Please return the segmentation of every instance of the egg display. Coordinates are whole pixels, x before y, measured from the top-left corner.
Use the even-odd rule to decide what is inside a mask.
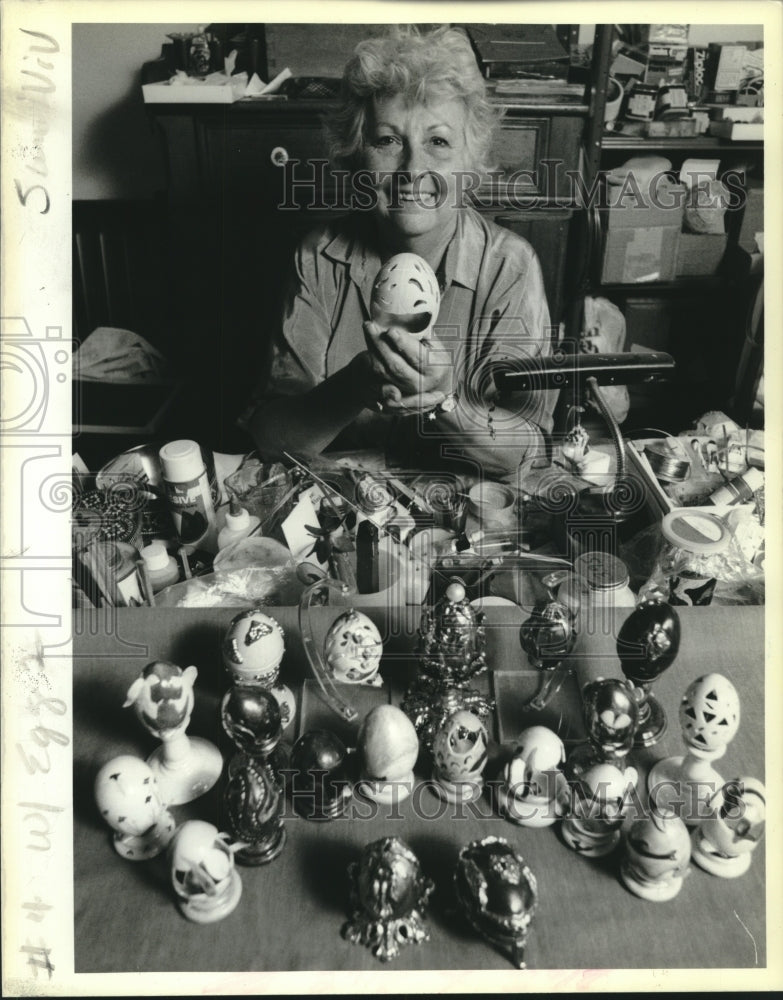
[[[623,771],[610,764],[600,763],[589,768],[572,788],[572,795],[568,813],[560,826],[565,843],[578,853],[588,857],[601,857],[611,852],[620,841],[620,829],[623,824],[628,805],[628,793],[637,780],[636,770],[630,766]]]
[[[552,825],[558,817],[557,806],[558,795],[562,793],[564,778],[560,768],[565,758],[565,750],[562,740],[551,730],[543,726],[534,726],[526,729],[518,737],[512,758],[504,767],[502,783],[498,789],[498,800],[501,812],[505,817],[519,825],[537,828]]]
[[[440,306],[440,290],[436,276],[429,264],[417,254],[401,253],[390,258],[379,270],[372,289],[371,310],[373,320],[384,329],[394,325],[422,338],[430,332],[436,320]]]
[[[328,669],[336,682],[351,684],[366,684],[379,687],[383,682],[378,674],[383,648],[383,644],[379,630],[367,615],[352,608],[339,615],[329,629],[324,642],[324,658]]]
[[[693,859],[700,867],[714,875],[725,878],[734,878],[743,875],[749,869],[753,852],[763,837],[766,815],[766,793],[764,785],[755,778],[743,777],[728,781],[714,793],[709,804],[709,815],[700,825],[693,838]]]
[[[362,780],[360,787],[361,793],[378,801],[402,800],[410,794],[413,780],[413,770],[419,751],[419,742],[414,725],[400,709],[390,705],[380,705],[371,710],[365,717],[359,731],[358,744],[362,761]]]
[[[121,755],[107,762],[97,774],[94,787],[96,805],[102,817],[114,831],[114,846],[118,853],[128,860],[139,861],[155,857],[166,848],[175,831],[175,821],[162,800],[154,772],[144,760],[130,755]]]
[[[272,687],[276,683],[284,651],[284,633],[277,621],[257,607],[243,612],[233,618],[224,637],[222,649],[224,666],[236,683],[257,683],[265,687]]]
[[[188,820],[179,828],[169,847],[171,881],[178,898],[180,910],[191,921],[202,924],[217,922],[235,909],[241,897],[242,885],[234,863],[234,854],[243,844],[230,845],[227,833],[219,833],[216,827],[203,820]]]
[[[436,734],[433,742],[434,774],[439,793],[449,801],[470,801],[480,795],[483,783],[482,773],[487,761],[488,747],[488,736],[486,728],[477,716],[468,710],[459,710],[447,718],[445,722]]]
[[[684,741],[692,750],[709,752],[723,750],[738,732],[740,718],[740,707],[738,694],[733,684],[721,674],[713,673],[700,677],[689,686],[680,704],[679,717]]]
[[[651,815],[635,820],[627,834],[624,857],[621,866],[621,876],[625,885],[638,896],[652,901],[664,901],[674,898],[682,887],[683,879],[687,873],[691,854],[691,843],[689,831],[681,819],[672,813],[658,814],[654,810]]]

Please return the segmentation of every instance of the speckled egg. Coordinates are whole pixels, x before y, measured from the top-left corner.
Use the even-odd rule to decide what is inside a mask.
[[[488,743],[487,730],[477,716],[468,710],[460,710],[449,716],[436,734],[433,743],[433,756],[437,773],[451,782],[461,782],[474,780],[480,776],[487,761]]]
[[[148,830],[159,818],[165,807],[161,798],[154,773],[145,761],[131,755],[121,755],[107,762],[96,775],[94,790],[96,803],[103,819],[118,833],[138,836]]]
[[[685,743],[694,749],[711,752],[725,747],[737,733],[740,717],[739,697],[733,684],[721,674],[713,673],[700,677],[688,687],[680,705],[679,718]]]
[[[363,721],[359,732],[358,743],[362,755],[364,776],[374,781],[398,781],[407,778],[415,765],[419,749],[418,737],[412,722],[399,708],[391,705],[379,705],[370,711]]]
[[[256,607],[243,612],[232,619],[223,641],[222,649],[224,666],[236,683],[257,683],[265,687],[272,687],[277,679],[284,650],[284,632],[276,620]]]
[[[409,333],[422,337],[427,336],[436,320],[440,305],[440,291],[437,279],[430,265],[416,253],[401,253],[390,258],[380,269],[373,286],[371,300],[371,309],[373,320],[385,329],[392,325],[403,328]]]
[[[327,633],[324,645],[324,657],[328,670],[337,682],[352,684],[371,684],[376,680],[383,650],[383,645],[380,633],[370,618],[364,613],[351,609],[346,611],[335,620]]]

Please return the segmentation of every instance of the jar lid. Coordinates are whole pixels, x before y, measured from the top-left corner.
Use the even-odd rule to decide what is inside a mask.
[[[159,452],[164,478],[170,482],[185,482],[197,479],[205,472],[205,465],[200,446],[195,441],[183,439],[170,442],[162,446]]]
[[[605,552],[589,551],[578,556],[574,563],[574,572],[585,579],[592,590],[605,590],[617,588],[626,585],[629,580],[628,570],[623,562],[617,557]]]
[[[148,569],[153,571],[167,568],[169,556],[164,544],[160,541],[155,541],[142,548],[140,554]]]
[[[729,531],[718,516],[696,508],[678,508],[665,515],[661,524],[662,532],[667,541],[679,548],[701,555],[713,554],[724,549],[729,540]]]

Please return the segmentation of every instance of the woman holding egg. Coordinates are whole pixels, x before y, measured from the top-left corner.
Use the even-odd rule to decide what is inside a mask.
[[[384,446],[410,466],[437,467],[443,456],[468,462],[473,469],[495,477],[515,473],[520,463],[545,456],[544,435],[550,431],[554,394],[542,391],[501,398],[481,368],[490,359],[535,357],[550,352],[549,316],[539,263],[530,245],[464,204],[464,192],[484,170],[498,114],[490,103],[468,39],[460,29],[440,28],[428,34],[369,39],[359,45],[344,71],[342,105],[332,125],[334,160],[350,169],[373,205],[310,233],[296,252],[294,283],[286,298],[268,381],[245,421],[263,458],[275,459],[284,451],[313,456],[328,447]]]

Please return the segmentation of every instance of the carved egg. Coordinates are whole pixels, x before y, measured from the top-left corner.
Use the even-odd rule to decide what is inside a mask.
[[[350,609],[339,616],[328,630],[324,645],[324,658],[328,669],[336,681],[349,684],[372,683],[378,674],[383,648],[380,632],[370,618],[364,613]]]
[[[419,749],[419,743],[414,725],[400,709],[391,705],[379,705],[370,711],[363,721],[359,732],[358,743],[363,759],[363,768],[365,776],[376,782],[401,780],[409,776],[416,762]]]
[[[713,673],[700,677],[689,686],[684,695],[679,710],[679,718],[685,743],[696,750],[713,751],[723,748],[733,739],[739,727],[740,715],[739,697],[733,684],[721,674]]]
[[[276,620],[259,609],[255,608],[243,612],[232,619],[224,638],[222,648],[224,667],[238,684],[257,683],[265,687],[272,687],[277,680],[281,661],[284,653],[284,632]]]
[[[562,740],[551,730],[544,726],[533,726],[524,730],[518,737],[513,756],[504,769],[504,780],[509,787],[526,786],[533,795],[541,795],[546,793],[548,786],[545,772],[556,772],[565,759],[565,749]]]
[[[390,258],[379,271],[372,289],[371,308],[373,320],[384,328],[395,326],[421,337],[427,336],[436,321],[440,305],[440,290],[436,276],[429,264],[417,254],[401,253]]]
[[[129,755],[121,755],[107,762],[97,774],[94,788],[96,804],[104,821],[120,834],[140,836],[156,823],[164,812],[165,806],[161,798],[154,773],[143,759]]]
[[[470,781],[479,778],[487,762],[488,744],[487,730],[478,717],[468,710],[459,710],[447,718],[445,722],[436,734],[433,743],[433,756],[437,772],[443,777],[452,782]]]

